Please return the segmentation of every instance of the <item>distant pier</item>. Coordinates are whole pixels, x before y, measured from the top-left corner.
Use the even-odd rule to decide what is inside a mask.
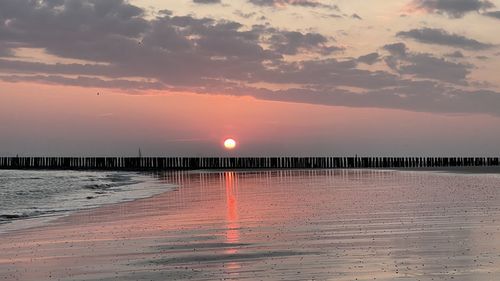
[[[500,157],[494,157],[0,157],[0,169],[46,169],[69,170],[117,170],[140,171],[184,170],[237,169],[346,169],[379,168],[432,168],[455,167],[489,167],[500,166]]]

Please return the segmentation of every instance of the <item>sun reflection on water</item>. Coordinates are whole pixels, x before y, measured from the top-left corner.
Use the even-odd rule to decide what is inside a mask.
[[[238,244],[240,241],[240,229],[238,209],[237,192],[237,178],[235,172],[224,172],[224,178],[226,194],[226,242],[228,245],[233,244]],[[237,262],[231,261],[227,263],[226,267],[231,270],[239,269],[242,266]],[[233,246],[235,247],[230,247],[225,250],[225,254],[231,255],[239,253],[237,246]]]

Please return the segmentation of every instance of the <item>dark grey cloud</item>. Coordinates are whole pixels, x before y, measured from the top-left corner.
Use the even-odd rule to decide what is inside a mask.
[[[483,14],[485,15],[493,18],[500,19],[500,11],[490,11],[492,12],[487,12]]]
[[[436,58],[429,54],[413,54],[404,60],[405,63],[399,66],[398,71],[403,74],[409,74],[421,78],[433,79],[456,84],[466,85],[467,83],[466,79],[472,67],[471,65],[467,64],[451,62],[441,58]]]
[[[318,33],[306,33],[287,31],[289,32],[276,32],[269,40],[270,45],[271,43],[271,48],[281,54],[289,55],[293,55],[297,54],[303,50],[309,51],[312,50],[320,53],[325,55],[330,54],[333,52],[342,50],[342,48],[336,46],[328,45],[328,39],[324,36]]]
[[[43,2],[38,6],[31,7],[24,1],[5,1],[0,3],[0,10],[5,11],[5,6],[22,7],[0,16],[15,19],[16,23],[8,26],[2,26],[2,32],[13,36],[1,37],[5,41],[32,47],[44,49],[50,53],[61,57],[108,63],[104,70],[95,66],[100,71],[95,74],[117,77],[145,77],[158,80],[168,85],[199,85],[213,78],[230,77],[234,80],[254,76],[250,73],[266,70],[262,62],[269,60],[280,60],[284,54],[303,52],[316,52],[324,54],[338,48],[327,44],[327,39],[320,34],[283,31],[263,26],[256,26],[245,30],[241,24],[229,21],[217,21],[205,18],[199,19],[189,16],[172,16],[169,11],[152,20],[147,21],[138,16],[144,11],[136,10],[128,16],[104,11],[95,4],[101,1],[74,1],[66,0],[63,5],[85,5],[85,9],[58,8],[61,12],[56,12]],[[78,65],[69,65],[64,67],[64,73],[76,74],[93,67]],[[95,20],[98,14],[110,14],[106,28],[92,28],[99,25]],[[115,9],[122,11],[130,5],[125,1],[114,1]],[[273,38],[273,48],[265,49],[260,45],[265,38]],[[136,31],[124,33],[118,26],[122,23],[133,26]],[[23,65],[25,71],[40,69],[41,65]],[[49,28],[42,23],[57,22],[48,33]],[[63,24],[63,18],[77,23]],[[38,18],[37,25],[31,22],[32,17]],[[52,36],[39,36],[45,32]],[[22,30],[23,36],[15,35]],[[88,30],[93,29],[94,37]],[[52,70],[56,67],[44,67]],[[284,43],[290,44],[285,49]],[[10,65],[4,61],[2,65]]]
[[[451,18],[458,18],[463,17],[467,13],[472,12],[476,12],[484,10],[495,7],[493,3],[487,0],[413,0],[411,4],[419,9],[427,10],[427,12],[447,15]]]
[[[0,75],[0,80],[8,82],[36,82],[50,84],[76,86],[82,87],[105,88],[122,89],[127,91],[148,90],[155,89],[159,90],[165,88],[163,84],[156,82],[140,81],[120,79],[106,80],[98,78],[81,76],[75,77],[67,77],[59,75]]]
[[[445,53],[445,57],[456,58],[465,58],[464,54],[462,52],[458,51],[454,51],[454,52],[446,54]]]
[[[409,75],[414,77],[434,80],[461,85],[468,85],[467,78],[473,65],[463,63],[459,63],[436,57],[430,54],[424,53],[418,53],[410,52],[404,43],[395,43],[384,46],[384,49],[391,53],[385,59],[386,64],[392,69],[400,74]]]
[[[0,57],[9,57],[13,55],[13,52],[12,52],[11,48],[8,47],[4,45],[0,44]]]
[[[370,65],[371,65],[379,61],[380,56],[378,55],[380,54],[373,52],[375,53],[372,53],[358,57],[357,61],[363,63]]]
[[[203,4],[217,4],[222,2],[219,0],[193,0],[194,3]]]
[[[423,43],[441,45],[462,48],[462,49],[477,50],[485,49],[493,47],[493,45],[487,43],[483,43],[476,40],[468,38],[464,36],[448,32],[442,29],[432,28],[423,28],[419,29],[414,29],[407,31],[402,31],[397,33],[397,36],[405,38],[409,38]]]
[[[266,25],[245,26],[237,22],[190,16],[177,16],[169,11],[160,12],[156,18],[148,18],[143,10],[123,0],[61,0],[57,1],[5,0],[0,4],[0,44],[0,80],[12,82],[29,81],[33,82],[88,87],[117,88],[133,91],[152,89],[176,90],[207,94],[248,95],[263,99],[316,104],[390,108],[434,112],[479,112],[500,115],[500,93],[484,91],[464,91],[461,86],[474,84],[467,77],[473,65],[451,61],[428,54],[412,52],[404,43],[389,44],[381,48],[380,53],[371,53],[357,58],[339,59],[333,57],[332,52],[340,50],[334,40],[319,33],[290,31]],[[11,51],[18,47],[38,48],[61,58],[85,60],[86,63],[51,63],[19,61]],[[391,71],[371,71],[359,68],[360,63],[372,64],[382,60],[386,62]],[[292,89],[276,91],[252,86],[268,84],[283,89],[293,85]],[[308,54],[289,60],[287,55]]]
[[[397,86],[399,79],[397,76],[383,71],[375,71],[375,72],[358,69],[356,60],[337,60],[332,58],[328,59],[309,60],[290,63],[286,62],[276,63],[272,68],[256,73],[249,82],[263,82],[279,84],[299,84],[304,85],[304,87],[320,89],[334,89],[337,87],[346,86],[367,89],[374,89]]]
[[[383,48],[393,55],[395,56],[402,57],[406,56],[407,50],[407,48],[405,44],[400,42],[401,43],[394,43],[385,45]]]
[[[96,0],[82,1],[71,0],[57,1],[5,0],[0,2],[0,22],[8,23],[0,26],[0,37],[2,41],[13,42],[17,45],[43,48],[56,55],[64,57],[87,59],[97,61],[112,59],[113,52],[117,58],[127,56],[126,50],[117,47],[128,47],[119,44],[137,38],[149,28],[150,23],[143,18],[144,10],[120,0],[100,1]],[[101,51],[93,53],[85,50],[100,45]],[[101,55],[106,51],[107,55]]]
[[[361,94],[354,94],[345,90],[330,90],[294,89],[274,91],[263,89],[235,88],[234,90],[245,95],[251,95],[261,99],[276,101],[283,101],[338,106],[362,107],[395,108],[412,111],[425,112],[456,113],[475,113],[488,114],[500,116],[500,110],[498,107],[500,103],[499,93],[493,91],[483,90],[464,90],[443,86],[431,81],[407,81],[402,81],[397,88],[388,88],[376,90]]]

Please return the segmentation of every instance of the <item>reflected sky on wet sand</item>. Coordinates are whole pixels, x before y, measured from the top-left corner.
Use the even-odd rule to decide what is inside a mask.
[[[500,226],[498,222],[500,210],[500,177],[496,175],[362,170],[296,170],[290,171],[215,172],[181,172],[156,175],[163,181],[181,185],[175,190],[155,197],[83,212],[67,217],[41,229],[3,237],[0,249],[0,277],[13,276],[26,280],[43,272],[43,264],[51,260],[50,274],[62,280],[345,280],[449,280],[494,280],[500,278]],[[20,254],[33,259],[29,262],[24,260],[14,261],[15,266],[5,268],[15,246],[29,249],[28,239],[38,246],[38,255]],[[30,276],[21,270],[34,271]],[[63,260],[61,256],[72,257]]]

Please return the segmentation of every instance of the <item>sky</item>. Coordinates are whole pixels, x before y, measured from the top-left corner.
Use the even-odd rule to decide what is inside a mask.
[[[66,0],[1,0],[0,5],[0,155],[95,156],[137,156],[139,148],[145,156],[327,156],[346,155],[429,156],[499,156],[500,138],[500,0],[337,0]],[[230,151],[223,150],[222,143],[228,136],[237,140],[237,149]]]

